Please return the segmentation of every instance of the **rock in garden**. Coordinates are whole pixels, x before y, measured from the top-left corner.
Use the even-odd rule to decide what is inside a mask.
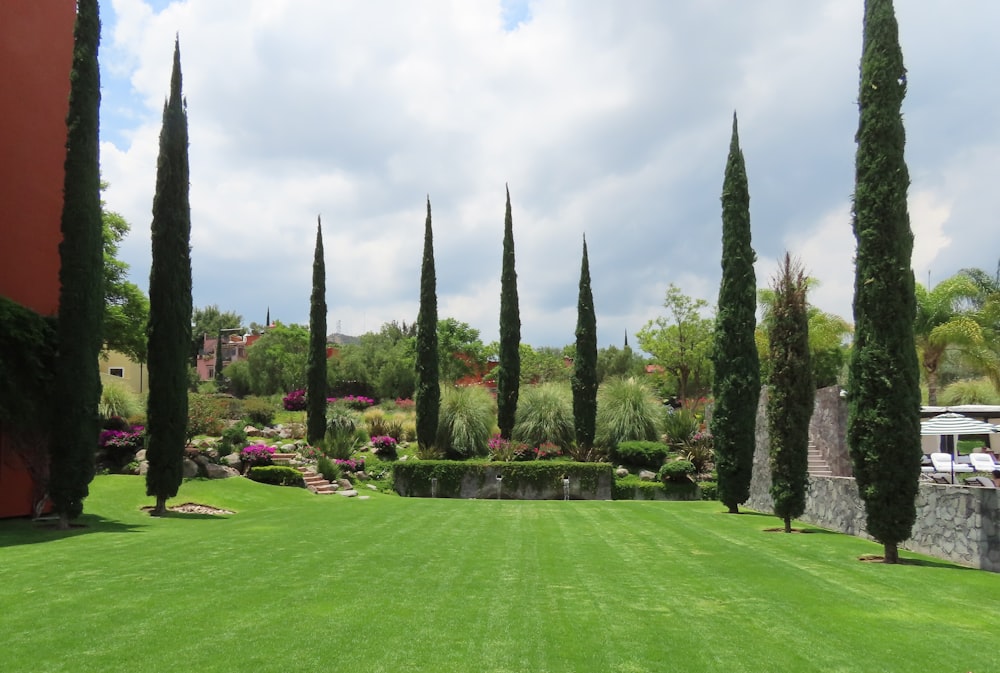
[[[261,436],[261,430],[252,425],[248,425],[244,427],[244,433],[249,437]]]
[[[351,481],[346,479],[339,479],[335,482],[339,488],[350,489],[354,486]]]
[[[269,438],[274,438],[278,436],[280,432],[278,429],[269,427],[264,429],[259,433],[264,437]]]
[[[341,490],[335,491],[336,494],[341,496],[348,497],[354,497],[358,496],[358,491],[351,489]]]
[[[192,459],[185,458],[182,462],[183,478],[190,478],[197,477],[199,473],[198,465]]]
[[[138,474],[141,476],[145,476],[148,471],[148,461],[142,460],[139,465]]]
[[[376,486],[373,484],[367,484],[366,487],[371,490],[376,491],[378,490],[377,486]]]
[[[652,472],[648,470],[641,470],[639,473],[640,480],[645,481],[654,481],[656,478],[656,473]]]
[[[141,449],[135,453],[135,460],[141,462],[146,459],[146,449]]]
[[[629,473],[628,469],[620,465],[615,471],[615,475],[620,478],[626,477]]]
[[[205,465],[205,470],[206,474],[209,479],[222,479],[239,476],[239,472],[231,467],[227,466],[210,463]]]
[[[221,458],[221,462],[228,466],[233,466],[238,465],[241,461],[238,453],[231,453]]]

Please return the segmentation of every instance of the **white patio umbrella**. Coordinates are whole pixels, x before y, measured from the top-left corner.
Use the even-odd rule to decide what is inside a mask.
[[[954,436],[954,442],[952,453],[952,482],[954,482],[954,462],[956,458],[959,435],[982,434],[987,434],[1000,431],[997,425],[975,419],[953,412],[946,412],[925,420],[921,421],[921,436]]]

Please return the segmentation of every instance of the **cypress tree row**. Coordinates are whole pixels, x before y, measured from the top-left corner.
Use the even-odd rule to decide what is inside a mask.
[[[738,513],[738,505],[748,500],[755,444],[755,427],[760,388],[759,359],[754,337],[756,322],[756,284],[754,268],[755,254],[751,246],[751,238],[748,185],[743,155],[739,145],[737,119],[734,112],[731,143],[727,160],[722,195],[722,273],[717,310],[712,357],[715,371],[713,385],[715,408],[711,421],[720,501],[727,506],[730,513]]]
[[[786,253],[784,263],[773,287],[775,295],[769,332],[769,352],[772,368],[768,388],[767,413],[770,444],[771,493],[775,514],[783,519],[785,532],[791,532],[791,520],[804,512],[808,478],[808,456],[809,426],[814,406],[815,391],[810,358],[807,305],[807,280],[801,267]]]
[[[510,196],[508,187],[506,191],[506,206],[501,279],[499,342],[499,360],[497,380],[498,427],[502,438],[510,440],[515,420],[519,392],[520,372],[520,327],[519,306],[517,290]]]
[[[182,480],[182,463],[187,431],[188,403],[187,393],[188,347],[191,341],[192,291],[190,255],[190,226],[188,139],[186,105],[182,93],[179,41],[175,41],[169,98],[163,112],[151,229],[152,253],[149,288],[150,310],[147,332],[148,338],[147,458],[146,494],[157,499],[152,515],[161,516],[166,513],[166,500],[176,495]]]
[[[99,122],[100,84],[98,58],[100,24],[97,0],[79,0],[74,32],[74,47],[69,99],[61,229],[63,239],[59,247],[61,264],[58,327],[58,352],[55,375],[55,389],[60,411],[55,414],[50,451],[50,472],[49,495],[59,516],[59,528],[68,528],[70,519],[80,516],[94,473],[94,451],[100,431],[98,408],[101,392],[98,360],[101,347],[103,304],[103,234],[100,195],[99,155]]]
[[[577,446],[584,451],[593,447],[597,405],[597,351],[596,318],[591,286],[587,245],[584,237],[578,297],[578,317],[576,329],[576,353],[571,381],[573,397],[573,410]]]
[[[440,405],[440,390],[437,325],[438,321],[435,268],[433,250],[431,206],[428,198],[420,286],[420,303],[417,321],[416,362],[416,424],[418,447],[423,455],[430,455],[436,437]]]
[[[915,517],[921,454],[919,416],[920,409],[919,368],[914,341],[915,299],[911,259],[913,240],[907,209],[908,170],[904,158],[905,133],[900,110],[906,90],[906,74],[898,39],[898,28],[891,0],[867,0],[865,4],[863,47],[861,65],[853,223],[857,243],[854,305],[855,334],[849,367],[848,398],[848,442],[859,493],[865,502],[867,531],[884,546],[885,563],[898,563],[898,544],[909,538]]]
[[[327,373],[326,349],[327,345],[327,326],[326,322],[327,308],[325,296],[325,265],[320,218],[318,216],[313,268],[312,289],[310,308],[310,334],[307,371],[307,441],[312,444],[318,443],[325,436],[326,426]]]

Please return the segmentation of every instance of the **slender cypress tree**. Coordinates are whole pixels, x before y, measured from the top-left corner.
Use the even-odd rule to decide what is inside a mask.
[[[775,514],[783,519],[785,532],[791,532],[791,520],[804,512],[808,478],[808,456],[809,426],[813,410],[815,394],[810,357],[807,306],[807,280],[801,267],[786,253],[784,263],[774,284],[775,299],[772,309],[769,333],[769,354],[772,367],[768,388],[767,414],[770,445],[771,492]]]
[[[147,403],[147,459],[149,463],[146,479],[146,494],[157,498],[152,515],[165,515],[167,499],[175,496],[182,481],[182,465],[186,436],[188,405],[187,391],[188,345],[191,341],[192,291],[190,253],[190,227],[188,136],[186,104],[183,98],[179,46],[179,39],[175,43],[169,98],[164,105],[151,229],[152,255],[149,286],[148,361],[149,387]]]
[[[80,0],[74,31],[74,49],[70,86],[61,227],[63,239],[59,247],[61,261],[58,333],[58,353],[55,376],[56,395],[59,400],[59,413],[55,414],[51,445],[49,494],[60,519],[60,528],[68,528],[70,519],[80,516],[94,473],[93,455],[100,429],[98,410],[101,388],[98,360],[101,347],[103,304],[103,234],[100,195],[99,155],[99,122],[100,84],[98,60],[100,24],[97,0]]]
[[[440,405],[440,390],[437,325],[438,321],[435,266],[434,261],[431,208],[428,196],[420,286],[420,302],[417,321],[416,368],[416,423],[418,447],[423,455],[430,455],[436,438]]]
[[[760,391],[759,359],[754,337],[756,322],[756,284],[754,268],[755,254],[751,246],[751,236],[748,186],[744,160],[739,144],[737,118],[734,112],[731,142],[726,165],[722,196],[722,273],[717,310],[712,357],[715,371],[713,386],[715,406],[711,421],[718,481],[718,497],[731,513],[737,513],[739,504],[748,500],[755,444],[755,423]]]
[[[499,342],[499,361],[497,379],[498,426],[502,438],[510,439],[515,420],[519,392],[520,374],[520,322],[510,198],[508,186],[506,190],[506,206],[501,279]]]
[[[898,28],[891,0],[867,0],[865,4],[863,47],[861,65],[853,223],[857,243],[854,306],[855,334],[849,369],[848,398],[848,442],[859,493],[866,504],[867,532],[884,545],[884,562],[898,563],[898,544],[909,538],[916,515],[915,499],[918,489],[921,456],[919,418],[920,406],[919,369],[914,342],[915,298],[911,259],[913,240],[907,209],[908,170],[904,158],[905,133],[900,110],[906,90],[906,74],[898,39]]]
[[[310,316],[310,335],[307,372],[307,442],[316,443],[323,439],[326,429],[327,369],[326,349],[327,345],[327,328],[326,317],[327,311],[325,285],[325,265],[321,226],[319,215],[317,221],[317,232],[314,256]]]
[[[585,450],[590,449],[593,445],[597,405],[597,350],[596,318],[591,286],[587,245],[584,237],[578,297],[578,317],[576,329],[576,352],[571,382],[573,395],[573,406],[576,440],[578,448]]]
[[[214,378],[217,385],[223,382],[222,370],[224,365],[223,352],[223,334],[221,326],[217,334],[217,339],[215,353]]]

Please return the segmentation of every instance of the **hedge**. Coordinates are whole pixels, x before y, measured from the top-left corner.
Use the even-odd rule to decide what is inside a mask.
[[[549,488],[562,495],[563,479],[567,478],[580,485],[583,491],[596,493],[602,476],[610,480],[612,465],[605,463],[581,463],[561,461],[494,462],[488,461],[415,460],[393,463],[393,477],[397,492],[404,496],[431,497],[432,478],[437,480],[435,497],[461,498],[462,482],[468,476],[478,481],[479,489],[483,488],[493,473],[498,472],[502,475],[503,492],[514,493],[524,485],[540,490]]]
[[[250,468],[247,476],[252,480],[261,483],[284,486],[293,486],[304,487],[304,480],[301,472],[295,468],[284,466],[268,465],[270,466],[257,466]]]

